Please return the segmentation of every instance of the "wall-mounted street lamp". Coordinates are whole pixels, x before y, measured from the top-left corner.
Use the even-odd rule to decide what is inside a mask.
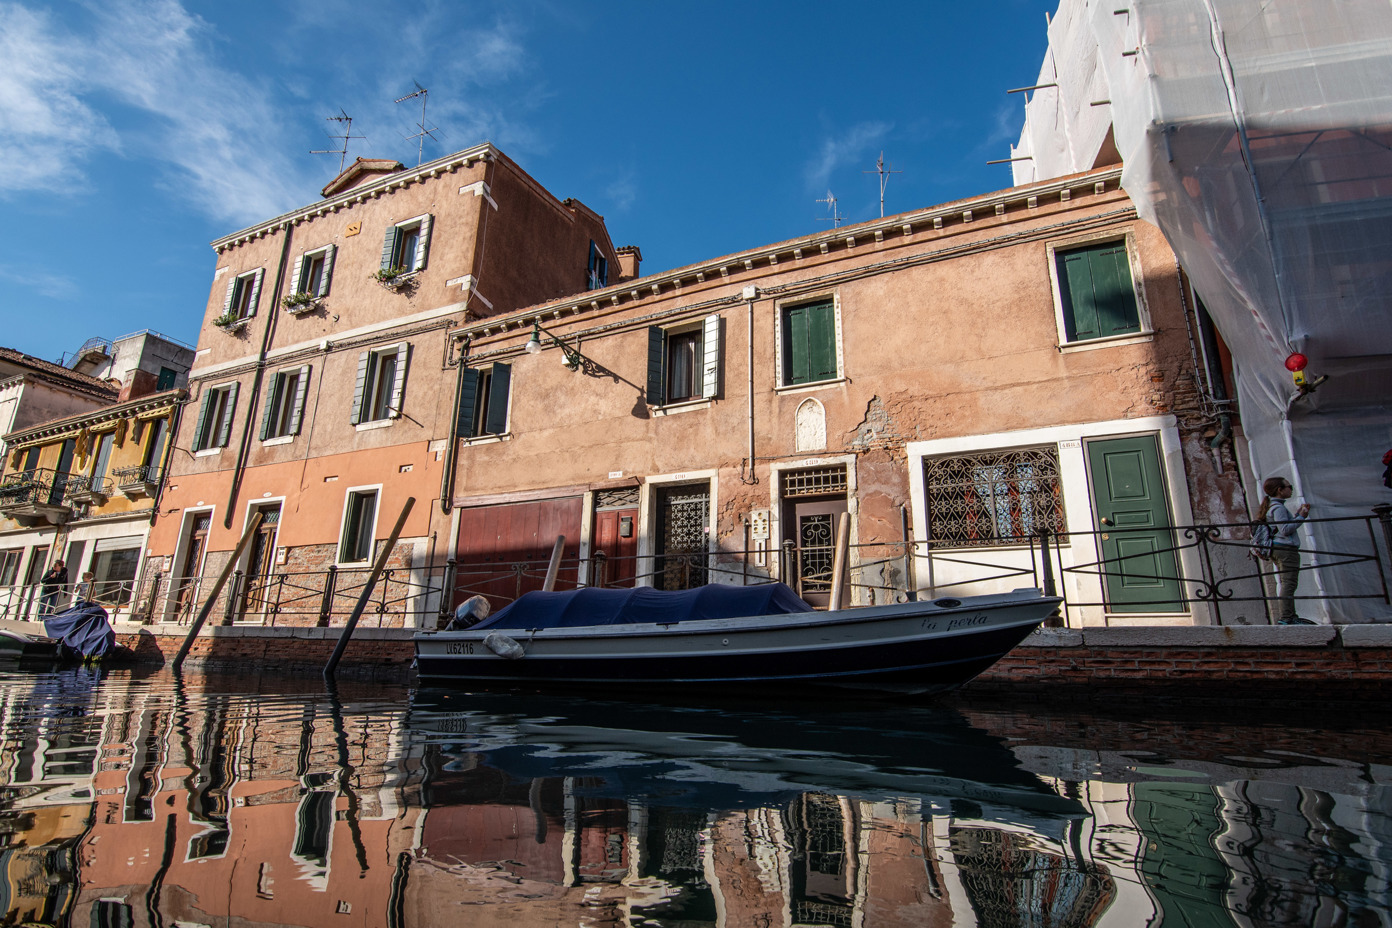
[[[539,354],[544,348],[542,339],[543,335],[553,344],[561,350],[563,363],[570,371],[578,371],[584,360],[580,352],[567,344],[559,337],[543,329],[538,322],[534,320],[534,329],[530,339],[525,346],[525,351],[530,354]]]

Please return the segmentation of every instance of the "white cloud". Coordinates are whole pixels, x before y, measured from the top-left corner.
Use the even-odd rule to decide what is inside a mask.
[[[871,150],[882,141],[892,128],[892,124],[881,122],[865,122],[857,125],[840,135],[824,139],[818,153],[804,170],[808,188],[820,192],[834,186],[831,182],[832,175],[845,164],[858,162]]]
[[[81,290],[72,279],[50,273],[41,269],[29,268],[19,268],[12,265],[0,265],[0,280],[19,285],[33,291],[38,295],[49,298],[63,300],[75,298]]]
[[[79,98],[88,85],[81,66],[72,64],[68,42],[56,30],[47,12],[36,12],[14,4],[0,4],[0,105],[0,160],[6,167],[0,174],[0,193],[27,190],[58,190],[82,183],[81,164],[95,152],[119,148],[119,139],[107,120]]]

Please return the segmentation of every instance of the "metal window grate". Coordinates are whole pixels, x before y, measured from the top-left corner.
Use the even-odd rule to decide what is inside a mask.
[[[1057,447],[1050,447],[961,455],[925,460],[923,464],[928,503],[929,534],[935,545],[942,547],[969,547],[1019,544],[1046,528],[1053,532],[1066,532],[1059,476]]]
[[[847,474],[845,465],[834,466],[794,471],[785,471],[782,475],[782,498],[791,498],[845,493],[847,489]]]
[[[615,509],[638,508],[640,500],[638,487],[625,488],[595,491],[594,502],[596,510]]]

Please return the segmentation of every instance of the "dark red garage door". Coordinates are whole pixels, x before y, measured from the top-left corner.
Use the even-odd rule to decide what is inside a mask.
[[[564,498],[461,509],[456,558],[455,604],[472,595],[486,594],[494,611],[526,592],[541,589],[557,535],[566,537],[562,562],[556,585],[557,590],[575,589],[577,579],[583,497]]]

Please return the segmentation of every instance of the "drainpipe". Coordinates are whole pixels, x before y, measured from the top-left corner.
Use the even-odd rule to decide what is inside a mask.
[[[747,417],[749,476],[742,481],[748,485],[757,484],[758,480],[755,470],[754,369],[754,302],[758,295],[758,286],[751,285],[744,287],[742,295],[747,305],[747,385],[748,407]]]
[[[285,276],[288,256],[293,236],[293,228],[289,222],[283,224],[284,239],[275,281],[272,289],[268,319],[257,359],[255,373],[248,399],[248,413],[244,419],[240,443],[224,514],[224,528],[231,528],[233,520],[233,507],[236,502],[249,453],[254,415],[265,371],[265,360],[279,315],[275,308],[278,304]]]
[[[440,511],[447,516],[451,511],[455,477],[455,465],[459,436],[455,434],[455,428],[460,412],[463,374],[467,368],[471,339],[465,335],[462,351],[458,364],[456,389],[454,395],[451,418],[446,425],[447,436],[444,459],[444,467],[441,479],[440,500]]]

